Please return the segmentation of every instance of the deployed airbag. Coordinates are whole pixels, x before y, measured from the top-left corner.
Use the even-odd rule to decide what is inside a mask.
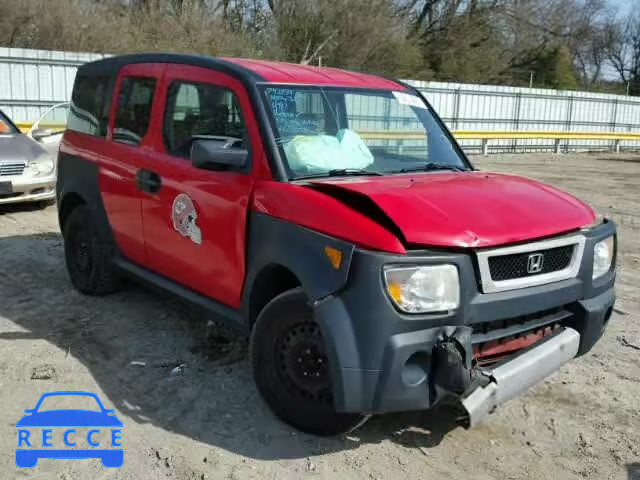
[[[297,135],[283,147],[291,169],[297,172],[319,172],[337,169],[363,169],[372,164],[374,158],[368,147],[357,133],[348,129],[340,129],[336,136],[324,135]]]

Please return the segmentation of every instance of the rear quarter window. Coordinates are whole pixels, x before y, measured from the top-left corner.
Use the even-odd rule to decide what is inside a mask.
[[[89,135],[101,137],[106,137],[111,99],[111,92],[109,87],[111,80],[111,76],[98,76],[78,74],[74,85],[68,119],[68,129]]]

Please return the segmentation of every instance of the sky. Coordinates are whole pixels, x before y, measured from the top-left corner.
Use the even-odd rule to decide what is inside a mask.
[[[619,8],[621,14],[629,14],[633,9],[637,10],[637,7],[640,7],[640,0],[608,0],[608,4],[609,3],[614,6]]]
[[[640,0],[606,0],[610,5],[619,9],[618,16],[622,17],[627,16],[633,12],[633,13],[637,12],[640,7]],[[619,80],[619,75],[612,66],[607,63],[605,63],[602,73],[603,78],[607,80]]]

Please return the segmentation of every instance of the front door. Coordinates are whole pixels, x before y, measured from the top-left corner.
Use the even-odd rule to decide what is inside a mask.
[[[154,147],[155,152],[144,169],[160,182],[158,191],[146,193],[142,205],[144,232],[148,263],[154,271],[196,291],[229,306],[239,307],[245,272],[245,241],[249,201],[254,181],[251,172],[252,159],[264,154],[246,91],[238,81],[224,74],[203,68],[181,65],[167,65],[160,94],[164,107]],[[193,168],[190,159],[190,149],[193,138],[207,136],[235,138],[251,151],[247,166],[235,170],[215,171]]]

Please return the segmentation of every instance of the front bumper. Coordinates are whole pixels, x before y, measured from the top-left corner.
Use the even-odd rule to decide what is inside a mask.
[[[479,369],[480,381],[485,384],[472,387],[461,399],[461,404],[466,414],[465,419],[465,426],[472,427],[482,418],[493,410],[499,405],[516,396],[557,370],[572,359],[577,354],[580,342],[580,334],[572,328],[567,328],[562,331],[544,339],[530,348],[516,354],[507,361],[490,369]]]
[[[11,192],[5,193],[0,193],[0,205],[7,204],[24,202],[47,201],[55,198],[55,194],[56,174],[40,177],[33,177],[25,175],[8,177],[0,177],[0,182],[10,182],[12,187]]]
[[[351,260],[347,289],[315,302],[316,317],[322,329],[330,360],[335,406],[338,411],[375,413],[427,409],[447,397],[469,393],[448,385],[446,378],[454,385],[458,373],[438,356],[437,347],[452,338],[460,352],[462,369],[468,368],[476,378],[481,378],[481,371],[473,361],[474,344],[485,339],[486,331],[478,332],[478,326],[522,317],[525,326],[543,321],[556,324],[558,331],[575,331],[578,337],[575,352],[568,350],[571,358],[586,353],[600,338],[611,315],[615,298],[614,292],[615,268],[595,281],[591,280],[594,243],[616,233],[613,223],[607,222],[585,233],[585,250],[578,275],[574,278],[549,284],[493,293],[482,293],[478,285],[473,256],[467,253],[417,252],[399,256],[356,250]],[[461,302],[457,311],[425,315],[410,315],[399,312],[384,293],[381,273],[383,265],[388,263],[409,265],[452,263],[457,266],[460,274]],[[527,377],[535,382],[557,369],[561,364],[546,360],[528,366]],[[497,331],[502,335],[522,332],[522,325],[510,325]],[[521,388],[506,385],[503,379],[501,389],[518,392],[532,384],[528,381],[521,383]],[[544,364],[553,365],[549,371]]]

